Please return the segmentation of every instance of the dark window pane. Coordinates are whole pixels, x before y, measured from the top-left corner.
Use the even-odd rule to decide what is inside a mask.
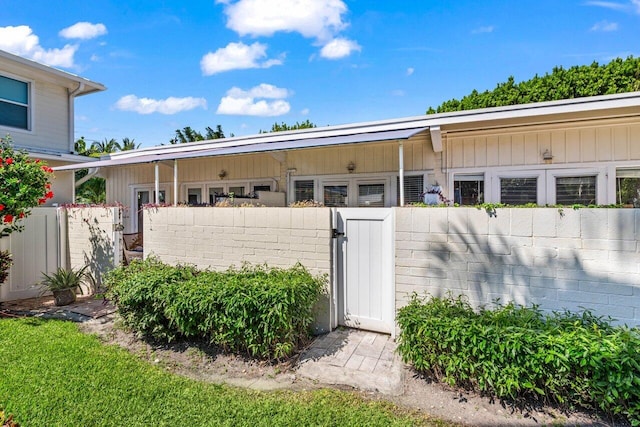
[[[2,76],[0,76],[0,99],[14,102],[27,105],[28,103],[28,83],[23,82]]]
[[[424,175],[418,175],[416,176],[404,176],[404,190],[405,202],[406,204],[411,203],[418,202],[422,201],[421,194],[425,191],[424,184]],[[400,205],[400,181],[398,176],[397,181],[397,204]]]
[[[484,180],[456,180],[454,183],[454,202],[460,205],[475,205],[483,203],[484,197]]]
[[[585,177],[556,177],[556,203],[562,205],[568,205],[577,204],[588,205],[596,203],[596,176],[587,176]]]
[[[537,178],[500,178],[501,194],[500,202],[505,204],[512,205],[522,205],[530,203],[537,203]]]
[[[294,182],[294,201],[297,202],[312,200],[314,200],[314,180],[299,180]]]
[[[4,102],[0,101],[0,125],[24,129],[28,129],[28,108],[24,106]]]
[[[254,192],[261,191],[271,191],[271,189],[270,185],[255,185],[254,188]]]
[[[362,184],[358,186],[359,195],[358,193],[358,207],[384,207],[384,184]]]

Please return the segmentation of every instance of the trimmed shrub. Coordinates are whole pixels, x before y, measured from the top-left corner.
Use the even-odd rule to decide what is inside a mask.
[[[113,270],[107,277],[108,297],[114,299],[125,324],[141,334],[165,340],[171,340],[180,337],[205,339],[229,351],[247,353],[254,357],[279,359],[291,355],[309,335],[314,316],[313,308],[326,285],[325,278],[313,276],[300,264],[288,269],[244,265],[240,270],[232,268],[224,272],[198,271],[192,267],[166,265],[153,258]]]
[[[608,414],[625,416],[634,425],[640,425],[640,331],[624,327],[616,327],[587,311],[580,313],[563,312],[544,315],[536,306],[525,307],[513,304],[497,305],[493,310],[482,308],[476,313],[463,297],[430,298],[426,301],[414,295],[408,305],[399,310],[397,319],[401,330],[398,349],[404,361],[413,365],[416,370],[429,373],[448,384],[471,388],[496,397],[515,401],[526,399],[558,404],[571,408],[578,407],[600,410]]]

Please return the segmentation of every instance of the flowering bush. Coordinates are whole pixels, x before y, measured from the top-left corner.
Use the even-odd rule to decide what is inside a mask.
[[[53,197],[50,181],[52,177],[52,169],[39,160],[31,160],[25,151],[14,150],[10,138],[0,138],[0,238],[7,236],[13,232],[22,231],[23,227],[20,220],[28,216],[32,207],[43,204]],[[11,264],[10,254],[6,251],[0,251],[0,285],[4,282]]]
[[[23,227],[19,220],[28,216],[32,207],[44,204],[49,199],[53,197],[50,181],[52,177],[52,169],[39,160],[31,160],[25,151],[14,150],[9,137],[0,139],[0,237],[5,237],[15,231],[21,231]]]

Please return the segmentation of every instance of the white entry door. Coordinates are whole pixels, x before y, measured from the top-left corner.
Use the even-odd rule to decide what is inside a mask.
[[[338,323],[345,326],[387,333],[393,333],[394,281],[393,210],[386,208],[339,208],[337,212],[338,249],[337,260],[338,276],[342,283],[338,283]]]

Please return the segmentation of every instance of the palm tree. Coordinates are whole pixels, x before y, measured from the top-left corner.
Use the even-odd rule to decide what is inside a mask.
[[[97,141],[92,144],[91,148],[95,153],[106,154],[112,153],[118,151],[119,145],[117,141],[114,138],[108,139],[105,138],[102,142]]]
[[[136,144],[134,139],[131,139],[127,137],[126,137],[122,139],[122,144],[116,143],[119,151],[128,151],[138,149],[140,146],[140,144]]]

